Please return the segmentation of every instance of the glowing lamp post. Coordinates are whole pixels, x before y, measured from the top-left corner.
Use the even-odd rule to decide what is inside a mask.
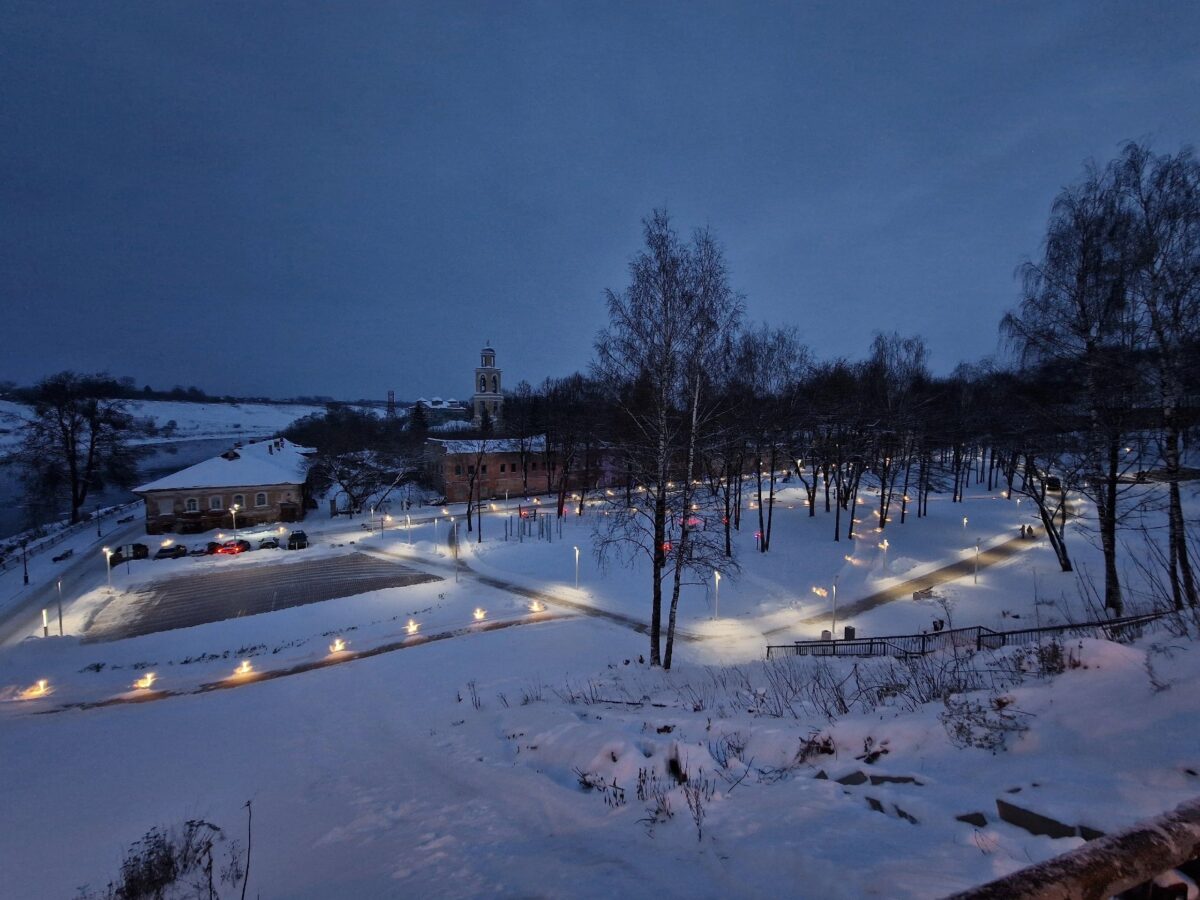
[[[968,517],[964,516],[962,520],[963,527],[965,532],[966,529],[968,524]]]
[[[574,546],[575,564],[575,586],[577,590],[579,587],[579,573],[580,551],[578,546]]]
[[[102,550],[106,560],[107,580],[107,585],[109,594],[113,594],[111,575],[111,558],[113,554],[111,549],[105,546]]]
[[[719,588],[721,576],[720,572],[714,569],[715,600],[714,605],[714,620],[719,618]]]
[[[237,541],[237,529],[236,518],[237,514],[240,509],[240,505],[235,503],[229,509],[232,517],[233,533],[233,539]]]

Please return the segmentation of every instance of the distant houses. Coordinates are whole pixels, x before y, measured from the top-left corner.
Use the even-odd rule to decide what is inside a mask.
[[[294,522],[303,519],[309,499],[308,460],[314,451],[280,438],[238,445],[222,454],[136,488],[134,492],[145,501],[147,534],[171,533],[194,534],[217,528],[232,528],[235,508],[238,527],[277,522]]]

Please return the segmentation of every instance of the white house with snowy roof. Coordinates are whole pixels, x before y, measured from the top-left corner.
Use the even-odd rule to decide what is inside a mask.
[[[138,487],[133,491],[145,501],[147,534],[171,533],[190,534],[233,526],[233,510],[236,506],[238,527],[276,522],[293,522],[303,519],[309,497],[308,474],[309,458],[315,451],[280,438],[236,445],[224,453]]]

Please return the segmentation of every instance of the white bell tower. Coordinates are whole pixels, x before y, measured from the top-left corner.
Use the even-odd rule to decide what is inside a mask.
[[[501,377],[502,371],[495,365],[495,349],[486,345],[481,351],[480,365],[475,369],[474,390],[472,398],[473,420],[476,427],[481,424],[485,408],[494,426],[498,425],[502,417],[503,402]]]

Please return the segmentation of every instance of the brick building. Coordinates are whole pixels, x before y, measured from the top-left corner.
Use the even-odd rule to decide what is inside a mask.
[[[498,438],[465,440],[428,439],[425,450],[425,468],[428,481],[451,502],[465,501],[471,488],[471,480],[478,467],[478,496],[486,498],[523,495],[527,483],[533,492],[545,489],[545,437],[538,437],[525,442],[525,453],[521,453],[521,442],[515,439]]]
[[[303,519],[309,498],[307,471],[309,457],[314,451],[279,438],[239,445],[224,453],[134,489],[145,502],[147,534],[173,533],[191,534],[233,526],[232,507],[237,506],[237,527],[277,522],[294,522]]]
[[[553,493],[559,486],[558,462],[553,453],[547,453],[545,436],[526,439],[523,454],[520,440],[505,438],[467,439],[428,439],[425,450],[425,472],[428,483],[443,493],[448,502],[466,502],[477,469],[477,497],[484,499],[515,497],[531,494]],[[618,482],[619,474],[612,464],[612,457],[601,449],[594,449],[568,475],[567,490],[574,491],[609,486]]]

